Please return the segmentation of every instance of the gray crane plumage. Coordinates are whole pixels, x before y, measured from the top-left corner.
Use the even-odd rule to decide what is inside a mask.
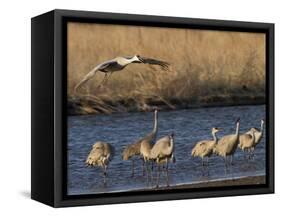
[[[255,135],[255,143],[254,148],[255,148],[257,144],[261,141],[263,135],[264,127],[264,119],[261,119],[261,122],[260,129],[255,128],[251,128],[248,132],[245,133],[247,134],[251,134],[251,131],[253,131]]]
[[[157,173],[158,171],[157,178],[157,188],[159,184],[160,168],[160,164],[166,163],[166,169],[167,187],[169,184],[168,169],[168,165],[169,161],[175,162],[174,149],[175,151],[174,140],[174,134],[172,133],[171,135],[160,138],[153,146],[150,152],[149,159],[155,161],[157,164],[158,168]]]
[[[225,160],[225,164],[227,164],[227,157],[230,156],[231,158],[230,160],[232,164],[232,161],[233,155],[235,152],[239,143],[239,136],[240,122],[240,118],[238,118],[238,120],[236,122],[236,130],[235,134],[227,135],[222,137],[215,146],[213,150],[213,153],[218,155],[224,158]]]
[[[92,69],[89,73],[85,75],[81,81],[75,86],[74,91],[75,92],[77,92],[80,87],[95,76],[98,71],[105,73],[105,76],[102,82],[102,84],[106,81],[113,72],[122,70],[123,69],[128,65],[132,63],[138,63],[155,65],[159,65],[164,70],[168,70],[169,65],[170,64],[164,61],[151,58],[143,57],[142,57],[138,55],[135,55],[131,57],[117,57],[111,60],[106,61],[98,65]]]
[[[239,142],[238,147],[243,151],[249,151],[254,147],[255,143],[255,133],[252,129],[249,134],[249,132],[248,132],[239,136]]]
[[[132,177],[134,174],[134,161],[133,157],[141,154],[141,145],[143,141],[144,141],[149,144],[153,144],[155,141],[157,137],[158,127],[158,112],[156,109],[154,112],[154,121],[153,130],[148,134],[142,138],[138,140],[134,143],[127,146],[126,147],[123,151],[122,156],[123,160],[132,160]]]
[[[220,129],[215,127],[213,127],[211,132],[213,137],[213,140],[205,140],[197,142],[193,149],[192,148],[191,156],[194,157],[201,157],[202,161],[202,165],[204,165],[204,158],[207,157],[207,165],[208,163],[208,158],[212,155],[213,151],[213,149],[217,143],[218,141],[218,137],[217,139],[216,133],[220,131]]]
[[[99,141],[94,144],[93,145],[91,150],[87,158],[85,163],[90,166],[97,166],[102,167],[103,170],[104,182],[106,181],[106,173],[109,162],[113,159],[115,152],[115,150],[113,146],[108,143],[100,141]]]
[[[240,135],[240,141],[238,147],[243,151],[249,151],[247,152],[250,153],[249,159],[251,157],[254,157],[254,151],[258,143],[260,143],[261,140],[263,135],[264,125],[264,121],[262,118],[261,123],[260,130],[255,128],[251,128],[249,131],[244,134]]]

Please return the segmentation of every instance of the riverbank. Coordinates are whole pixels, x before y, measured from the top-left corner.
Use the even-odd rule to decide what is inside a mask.
[[[174,110],[179,109],[198,108],[209,107],[228,106],[251,105],[260,105],[265,104],[265,95],[252,95],[241,94],[237,95],[221,95],[205,96],[201,97],[184,99],[172,98],[168,100],[155,96],[138,99],[140,98],[115,99],[101,98],[87,95],[79,96],[68,96],[68,103],[67,107],[68,111],[68,115],[84,115],[107,114],[125,112],[144,112],[151,111],[155,109],[162,110]]]
[[[161,186],[158,188],[149,189],[154,191],[165,190],[184,189],[204,188],[209,187],[222,187],[233,186],[252,185],[256,185],[265,184],[266,182],[266,177],[264,176],[254,176],[250,177],[236,178],[232,179],[222,180],[206,181],[198,183],[184,184],[173,186]],[[139,190],[134,190],[134,192],[145,191],[148,189],[141,189]]]

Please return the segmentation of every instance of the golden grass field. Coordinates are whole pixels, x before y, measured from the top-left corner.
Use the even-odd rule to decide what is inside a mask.
[[[137,110],[141,111],[148,110],[152,107],[162,105],[168,108],[185,107],[216,105],[252,103],[263,103],[265,96],[265,33],[249,33],[167,28],[130,26],[99,24],[68,23],[67,38],[68,96],[70,114],[80,114]],[[131,64],[121,71],[115,72],[102,88],[97,88],[103,77],[103,73],[99,72],[95,78],[84,85],[78,95],[74,95],[73,90],[75,85],[93,68],[101,62],[120,56],[131,56],[136,54],[166,61],[171,64],[169,71],[163,71],[161,67],[142,64]]]

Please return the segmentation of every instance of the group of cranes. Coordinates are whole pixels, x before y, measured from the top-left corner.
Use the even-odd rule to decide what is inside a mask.
[[[244,153],[246,151],[253,155],[256,145],[260,142],[263,135],[264,121],[262,118],[261,122],[261,126],[260,130],[256,129],[257,128],[252,128],[247,132],[243,134],[240,134],[240,118],[238,118],[235,125],[236,125],[235,132],[234,134],[226,135],[218,139],[216,133],[222,129],[216,128],[212,128],[213,140],[204,140],[197,143],[192,150],[191,155],[193,157],[200,157],[202,160],[202,164],[204,167],[204,158],[207,158],[207,165],[208,163],[208,158],[212,155],[217,155],[223,157],[225,161],[226,167],[228,163],[228,158],[230,158],[230,164],[234,163],[233,162],[233,156],[238,146]]]
[[[168,181],[168,165],[169,161],[175,162],[174,151],[174,134],[172,133],[157,140],[158,124],[158,112],[156,109],[154,112],[154,119],[153,130],[148,134],[134,143],[126,147],[123,151],[122,156],[123,160],[132,160],[132,176],[134,176],[134,157],[139,156],[143,159],[143,173],[144,171],[144,166],[146,166],[147,177],[149,172],[148,165],[149,162],[158,164],[157,185],[158,187],[160,172],[160,166],[165,163],[166,167],[167,179]],[[87,157],[86,164],[90,166],[97,166],[102,167],[103,171],[104,183],[106,178],[106,169],[109,163],[113,156],[114,151],[114,147],[108,143],[99,141],[92,146],[92,149]]]
[[[135,156],[142,156],[143,160],[143,173],[144,171],[144,163],[146,166],[148,161],[155,161],[158,165],[164,161],[169,162],[165,159],[171,158],[172,154],[168,152],[173,151],[173,133],[169,137],[165,137],[156,142],[158,127],[157,125],[158,121],[157,109],[154,116],[154,126],[152,132],[147,135],[141,139],[132,144],[127,146],[123,152],[123,160],[132,160],[132,176],[134,176],[134,160]],[[105,75],[101,83],[98,87],[106,83],[109,78],[114,72],[123,70],[127,66],[132,63],[140,63],[145,64],[156,65],[160,66],[163,70],[167,70],[170,64],[164,61],[159,60],[151,58],[143,57],[139,55],[135,55],[130,57],[117,57],[99,64],[83,77],[83,79],[76,85],[74,89],[74,93],[77,93],[80,88],[87,82],[95,76],[98,71],[103,72]],[[110,155],[110,150],[113,150],[113,148],[110,144],[103,142],[98,142],[94,144],[92,149],[86,161],[86,165],[97,166],[102,166],[104,173],[104,177],[106,177],[106,167],[109,162],[109,157],[105,157]],[[95,146],[99,146],[110,147],[110,148],[98,148]],[[104,152],[100,150],[100,149],[104,149]],[[153,146],[154,142],[156,144]],[[159,150],[164,149],[166,150]]]
[[[155,109],[154,116],[153,130],[149,134],[129,145],[127,145],[123,151],[122,155],[123,161],[131,160],[132,177],[134,174],[134,162],[136,157],[140,157],[143,161],[143,175],[146,169],[147,176],[148,178],[150,162],[152,167],[155,162],[158,166],[157,175],[157,187],[159,183],[160,167],[163,164],[166,171],[167,177],[167,186],[168,184],[168,164],[170,161],[175,162],[174,149],[174,134],[172,133],[157,140],[158,126],[158,111]],[[214,140],[204,140],[196,143],[191,152],[191,157],[198,157],[202,158],[202,164],[204,167],[204,159],[207,158],[207,166],[208,164],[208,160],[211,155],[217,155],[223,157],[227,166],[229,157],[231,165],[233,160],[233,156],[238,146],[245,153],[253,154],[256,146],[261,140],[263,134],[264,122],[265,121],[261,120],[261,129],[252,128],[247,132],[243,134],[240,134],[240,119],[238,119],[235,124],[236,126],[234,134],[226,135],[219,139],[216,134],[222,129],[214,127],[211,132]],[[160,66],[164,70],[168,70],[169,64],[167,62],[151,58],[142,57],[138,55],[135,55],[131,57],[117,57],[111,60],[106,61],[96,66],[87,74],[83,78],[74,88],[75,93],[87,82],[95,76],[98,71],[103,72],[105,75],[100,85],[98,86],[105,84],[113,72],[120,71],[130,64],[133,63],[138,63],[156,65]],[[92,149],[87,157],[86,164],[92,166],[100,166],[103,170],[104,183],[105,183],[107,174],[106,171],[110,161],[113,159],[114,153],[114,147],[108,143],[99,141],[92,146]]]
[[[162,137],[157,140],[158,126],[158,111],[154,110],[154,117],[153,128],[151,132],[132,144],[126,146],[122,153],[123,160],[132,160],[132,176],[134,176],[134,161],[137,156],[143,160],[143,176],[145,171],[148,179],[150,170],[149,164],[157,164],[157,187],[159,184],[159,178],[161,165],[166,169],[166,175],[167,185],[169,184],[168,169],[169,162],[175,162],[175,153],[174,134],[172,133],[169,135]],[[221,157],[225,160],[225,165],[233,163],[233,155],[238,147],[247,154],[245,151],[251,154],[253,154],[257,144],[261,141],[263,135],[264,125],[264,120],[261,120],[261,125],[260,129],[252,128],[246,133],[240,134],[240,119],[239,117],[235,123],[235,132],[232,134],[224,136],[220,138],[217,137],[217,133],[223,129],[215,127],[211,131],[213,138],[212,140],[204,140],[197,142],[191,152],[192,157],[201,157],[203,167],[205,163],[204,159],[207,158],[207,166],[208,164],[208,159],[213,155],[217,155]],[[99,141],[92,146],[92,149],[87,157],[86,164],[92,166],[100,166],[103,170],[104,184],[106,180],[106,170],[109,163],[113,158],[115,151],[114,147],[108,143]]]
[[[261,140],[263,135],[264,127],[264,121],[262,118],[261,123],[260,130],[256,128],[251,128],[249,131],[244,134],[240,136],[240,141],[239,148],[240,148],[244,151],[246,151],[250,153],[251,154],[253,154],[254,150],[255,150],[256,146]],[[248,136],[252,136],[252,138],[250,137]],[[242,137],[244,137],[244,138],[241,138]],[[246,139],[245,137],[247,137]]]

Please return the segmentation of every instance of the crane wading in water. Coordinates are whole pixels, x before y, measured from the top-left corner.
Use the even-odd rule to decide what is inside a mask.
[[[251,152],[253,152],[254,151],[257,144],[260,143],[261,140],[263,136],[264,126],[264,119],[261,119],[261,123],[260,130],[256,128],[252,128],[245,134],[251,134],[251,131],[255,132],[254,133],[255,139],[255,143],[253,147],[251,148]]]
[[[218,141],[218,137],[217,139],[216,133],[220,131],[221,129],[214,127],[211,132],[213,137],[213,140],[204,140],[196,143],[196,144],[192,150],[191,155],[193,157],[201,157],[202,159],[202,166],[204,166],[204,158],[207,157],[207,166],[208,164],[208,158],[212,155],[213,151],[213,149],[217,143]]]
[[[81,86],[94,77],[98,71],[102,71],[105,75],[100,85],[99,86],[104,84],[109,78],[112,74],[113,72],[122,70],[128,65],[132,63],[140,63],[144,64],[157,65],[161,66],[163,70],[168,70],[168,68],[170,64],[164,61],[159,60],[151,58],[142,57],[138,55],[134,55],[133,57],[117,57],[111,60],[106,61],[98,65],[94,68],[87,74],[84,77],[74,88],[74,92],[77,93],[77,92]]]
[[[245,153],[245,157],[246,157],[246,153],[245,151],[247,151],[249,153],[250,153],[251,149],[254,147],[255,143],[255,132],[252,130],[251,129],[250,134],[246,133],[239,136],[239,142],[238,147]],[[249,154],[249,155],[249,159],[251,155]]]
[[[114,147],[113,146],[109,144],[104,142],[99,141],[94,144],[93,143],[92,149],[89,154],[87,158],[85,163],[90,166],[97,166],[102,167],[103,170],[104,184],[106,183],[107,168],[109,164],[109,163],[113,158],[115,151]]]
[[[260,130],[256,128],[252,128],[247,132],[244,134],[240,136],[240,142],[238,146],[242,151],[247,151],[249,155],[248,157],[250,158],[254,158],[254,151],[256,147],[257,144],[260,143],[261,140],[263,136],[264,126],[264,119],[261,119],[261,123]]]
[[[127,160],[131,159],[132,161],[132,176],[134,176],[134,161],[133,157],[137,155],[140,155],[141,144],[144,140],[145,141],[150,144],[154,144],[156,140],[157,136],[158,128],[158,110],[155,110],[154,113],[154,121],[153,130],[148,134],[134,143],[130,145],[127,146],[124,150],[122,154],[123,158],[123,160]],[[144,173],[144,169],[143,167],[143,171]],[[143,166],[144,168],[144,165]]]
[[[168,166],[169,161],[175,162],[174,149],[175,151],[174,140],[174,133],[172,133],[168,136],[166,136],[159,139],[153,146],[150,152],[149,159],[155,161],[158,166],[157,175],[157,183],[156,187],[160,186],[159,185],[160,171],[160,165],[164,163],[166,164],[166,176],[167,186],[169,186]]]
[[[233,161],[233,156],[236,150],[239,143],[239,138],[240,122],[240,118],[238,118],[236,122],[236,127],[235,134],[233,134],[227,135],[222,137],[215,146],[213,150],[213,153],[218,155],[224,158],[225,162],[225,166],[227,166],[227,157],[230,157],[230,162],[232,165]]]

